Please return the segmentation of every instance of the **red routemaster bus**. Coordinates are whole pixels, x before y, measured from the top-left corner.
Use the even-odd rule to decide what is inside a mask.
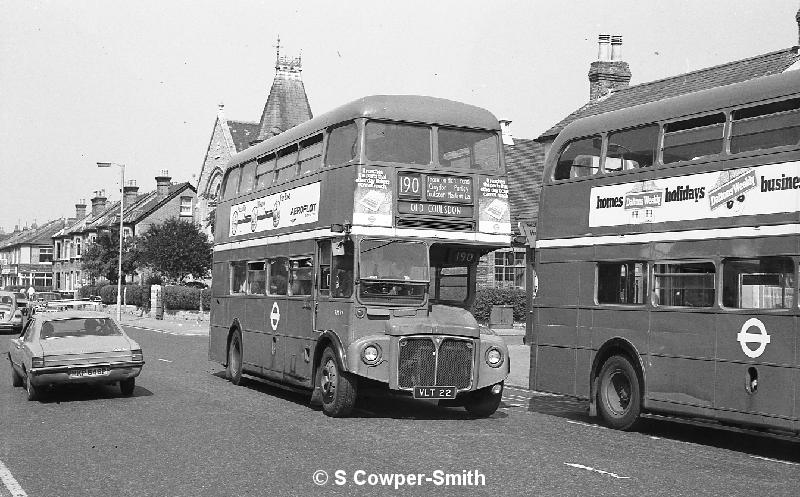
[[[475,292],[477,263],[483,254],[510,245],[511,227],[499,122],[489,111],[465,104],[423,96],[374,96],[358,99],[234,155],[226,171],[216,216],[209,358],[227,366],[227,376],[237,385],[244,373],[312,392],[311,401],[332,416],[345,416],[352,410],[360,387],[377,387],[419,398],[444,400],[448,405],[462,405],[475,416],[488,416],[498,408],[509,367],[508,352],[501,339],[479,325],[469,311]]]
[[[800,429],[800,314],[798,310],[798,266],[800,251],[800,70],[668,99],[578,120],[561,131],[548,156],[542,192],[536,245],[538,289],[529,326],[533,338],[531,388],[589,399],[590,415],[599,414],[610,426],[629,430],[643,412],[683,415],[798,433]]]

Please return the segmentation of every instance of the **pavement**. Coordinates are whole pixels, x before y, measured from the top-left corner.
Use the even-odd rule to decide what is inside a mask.
[[[168,319],[160,320],[150,317],[123,313],[121,321],[124,325],[173,335],[196,336],[208,336],[210,323],[206,320],[188,319],[183,320],[177,319]],[[513,329],[494,330],[497,334],[502,336],[508,345],[511,370],[505,385],[525,389],[529,389],[530,347],[521,343],[524,330],[520,325],[515,325]]]

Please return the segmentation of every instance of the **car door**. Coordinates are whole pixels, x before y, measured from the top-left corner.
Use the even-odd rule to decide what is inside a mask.
[[[24,326],[22,333],[18,338],[11,340],[11,345],[9,349],[9,357],[13,365],[19,372],[26,368],[30,363],[32,355],[31,350],[32,341],[34,333],[33,332],[35,325],[35,319],[29,319]]]

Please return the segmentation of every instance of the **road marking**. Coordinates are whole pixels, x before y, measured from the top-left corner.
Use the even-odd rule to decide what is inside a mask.
[[[580,425],[588,427],[596,428],[601,429],[606,429],[608,428],[599,425],[593,424],[577,421],[570,420],[566,420],[567,423]]]
[[[564,464],[571,467],[582,469],[613,477],[619,479],[631,479],[627,476],[623,476],[610,472],[574,463],[569,463],[565,462]]]
[[[789,465],[800,465],[800,464],[788,461],[785,461],[777,459],[770,458],[759,456],[754,455],[750,455],[750,457],[771,462],[775,462],[784,464]]]
[[[176,336],[205,336],[208,334],[202,333],[192,333],[176,332],[140,326],[128,324],[124,324],[124,326],[142,330],[171,335]]]
[[[0,461],[0,479],[11,494],[11,497],[27,497],[27,494],[22,488],[2,461]]]
[[[166,362],[168,363],[172,363],[173,361],[165,359],[159,358],[157,359],[160,361]]]

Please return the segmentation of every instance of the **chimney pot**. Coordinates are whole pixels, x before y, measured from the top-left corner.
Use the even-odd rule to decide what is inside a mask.
[[[622,42],[622,35],[615,35],[611,37],[611,61],[622,60],[621,52]]]
[[[610,35],[606,34],[600,34],[598,38],[598,55],[597,60],[602,61],[609,61],[610,45]]]

